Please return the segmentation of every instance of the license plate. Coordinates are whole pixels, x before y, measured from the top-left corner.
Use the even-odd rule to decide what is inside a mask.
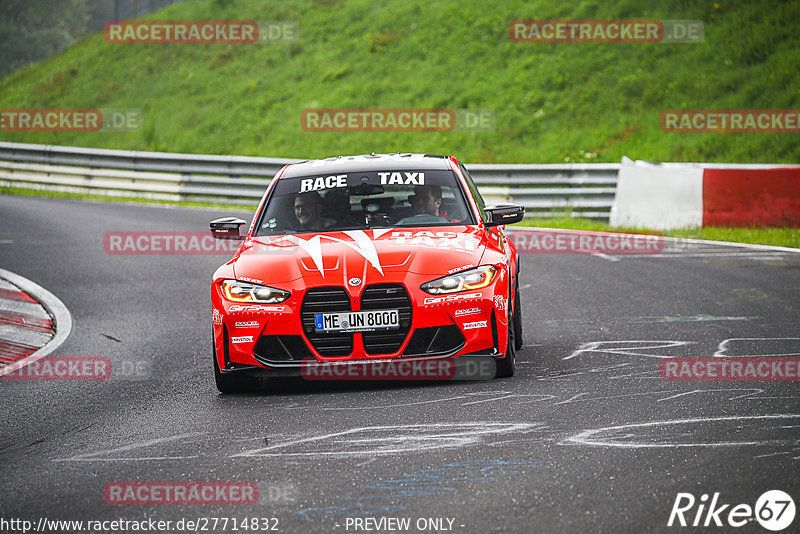
[[[319,313],[315,314],[315,326],[317,332],[360,332],[380,330],[395,329],[399,328],[399,310],[368,310],[366,311],[358,311],[335,313]]]

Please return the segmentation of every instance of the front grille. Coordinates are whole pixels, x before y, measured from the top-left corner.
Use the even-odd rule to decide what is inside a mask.
[[[362,334],[365,351],[369,354],[390,354],[398,351],[402,345],[411,327],[412,311],[411,301],[405,288],[399,284],[377,284],[367,286],[361,296],[361,310],[399,309],[400,330],[366,332]]]
[[[412,306],[410,298],[405,288],[399,284],[373,284],[365,287],[361,295],[361,310],[381,310],[398,309],[400,326],[399,330],[368,332],[361,333],[366,353],[371,355],[382,354],[389,354],[399,351],[411,328]],[[345,289],[341,287],[323,287],[308,289],[301,307],[301,318],[304,330],[311,344],[320,355],[328,357],[347,356],[353,352],[353,333],[317,333],[315,327],[315,314],[351,311],[350,299]]]
[[[353,352],[353,333],[317,333],[315,329],[315,313],[351,312],[350,298],[343,287],[322,287],[309,289],[305,295],[301,307],[301,321],[308,340],[320,355],[328,357],[347,356]]]

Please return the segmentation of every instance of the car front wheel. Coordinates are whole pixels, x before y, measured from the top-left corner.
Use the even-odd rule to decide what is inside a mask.
[[[515,316],[517,312],[517,302],[512,302],[510,298],[507,303],[508,315],[507,337],[508,336],[507,348],[505,356],[496,361],[497,365],[496,376],[500,378],[510,377],[514,375],[515,369],[516,345],[516,339]],[[510,292],[509,295],[515,294]],[[516,301],[519,299],[513,299]]]
[[[246,393],[258,391],[261,387],[261,383],[260,379],[246,375],[242,373],[222,373],[219,368],[215,349],[212,350],[213,360],[214,374],[216,386],[219,391],[224,394]]]

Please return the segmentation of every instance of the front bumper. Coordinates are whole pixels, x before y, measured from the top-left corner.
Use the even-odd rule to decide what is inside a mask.
[[[375,284],[366,286],[357,298],[352,298],[342,287],[310,288],[299,298],[295,296],[283,303],[275,305],[242,305],[225,301],[216,285],[212,285],[215,344],[219,367],[223,372],[242,371],[262,371],[265,376],[300,375],[305,367],[334,362],[360,362],[393,359],[433,359],[452,358],[470,354],[502,356],[505,349],[505,332],[507,315],[503,296],[495,296],[493,286],[475,291],[443,296],[432,296],[422,292],[411,293],[401,284]],[[314,328],[314,313],[333,311],[353,311],[361,309],[400,309],[400,329],[391,331],[361,333],[331,334],[317,333]]]

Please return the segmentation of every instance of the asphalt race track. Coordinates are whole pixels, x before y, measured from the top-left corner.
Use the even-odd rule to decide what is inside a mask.
[[[673,246],[658,255],[626,256],[523,254],[521,280],[526,345],[519,354],[516,377],[486,382],[374,383],[288,381],[254,395],[220,396],[213,384],[208,283],[213,270],[230,255],[108,255],[103,248],[103,234],[113,231],[206,231],[210,220],[232,212],[5,196],[0,197],[0,266],[40,284],[61,299],[73,316],[73,332],[54,355],[108,357],[124,373],[97,381],[0,380],[0,508],[3,518],[100,520],[121,519],[276,518],[279,532],[356,532],[354,518],[410,518],[410,532],[441,531],[471,533],[701,531],[666,526],[678,493],[714,496],[731,507],[755,502],[766,490],[783,490],[800,505],[800,399],[797,381],[664,381],[658,368],[660,357],[800,355],[800,253],[700,244]],[[259,503],[252,505],[107,505],[104,487],[113,481],[249,481],[259,484]],[[742,527],[710,527],[713,532],[767,532],[754,521]],[[690,523],[699,509],[696,504],[685,516]],[[798,531],[797,517],[788,531]]]

